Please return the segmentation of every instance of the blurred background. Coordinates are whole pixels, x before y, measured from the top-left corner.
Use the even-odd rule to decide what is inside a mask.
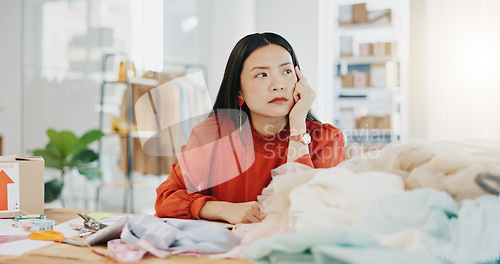
[[[48,143],[47,129],[72,131],[79,138],[88,130],[99,129],[105,134],[89,146],[100,156],[95,162],[100,171],[94,178],[69,169],[61,176],[58,170],[47,166],[45,180],[64,176],[65,182],[61,198],[50,202],[48,206],[123,212],[154,213],[155,188],[166,178],[175,157],[152,157],[143,152],[136,131],[135,113],[129,108],[140,96],[159,84],[193,73],[202,73],[205,84],[201,85],[186,81],[177,83],[178,97],[166,98],[164,104],[180,99],[179,110],[167,112],[169,120],[180,121],[205,113],[216,96],[228,57],[235,43],[245,35],[256,32],[275,32],[286,38],[294,47],[303,71],[318,96],[312,109],[322,122],[331,123],[343,130],[347,140],[346,150],[349,157],[361,155],[367,150],[379,148],[393,141],[420,138],[428,140],[462,140],[472,138],[500,139],[500,76],[497,65],[500,60],[500,2],[496,0],[369,0],[363,1],[339,0],[31,0],[18,1],[0,0],[0,79],[0,154],[27,156]]]

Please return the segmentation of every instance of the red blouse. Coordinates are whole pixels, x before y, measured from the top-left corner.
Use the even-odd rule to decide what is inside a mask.
[[[238,141],[236,135],[225,143],[218,143],[208,142],[210,137],[217,137],[200,128],[207,124],[203,122],[193,129],[187,145],[183,147],[179,156],[179,163],[172,165],[171,173],[168,177],[157,189],[157,196],[155,206],[157,217],[167,217],[199,219],[199,212],[207,201],[247,202],[252,201],[257,201],[257,197],[270,182],[272,170],[287,162],[288,143],[287,139],[290,133],[288,125],[276,135],[270,136],[261,136],[251,126],[251,138],[249,131],[248,136],[253,142],[253,149]],[[304,155],[295,161],[316,168],[326,168],[333,167],[345,159],[344,146],[344,138],[341,131],[331,125],[312,121],[306,121],[306,128],[312,139],[309,149],[309,154]],[[224,138],[219,128],[218,138]],[[198,146],[193,149],[189,146]],[[227,134],[225,138],[229,138]]]

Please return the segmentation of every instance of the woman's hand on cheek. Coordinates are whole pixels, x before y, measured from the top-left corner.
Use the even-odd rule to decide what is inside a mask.
[[[296,65],[295,71],[299,81],[295,84],[295,88],[293,94],[295,104],[291,110],[289,116],[290,120],[296,122],[304,122],[308,112],[316,96],[315,91],[311,88],[306,79],[298,67]]]

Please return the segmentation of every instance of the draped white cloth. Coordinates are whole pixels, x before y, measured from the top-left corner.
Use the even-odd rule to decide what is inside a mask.
[[[312,169],[304,165],[293,163],[285,164],[273,171],[273,180],[258,199],[261,204],[261,209],[267,216],[261,223],[235,225],[233,233],[241,238],[244,245],[262,237],[294,231],[304,231],[337,226],[351,226],[361,210],[376,201],[393,197],[412,189],[421,188],[430,188],[447,192],[457,201],[469,198],[476,198],[487,193],[473,181],[478,173],[487,173],[500,176],[500,142],[485,140],[472,140],[460,142],[443,141],[433,142],[415,140],[408,143],[391,143],[381,150],[346,161],[334,168],[324,169]],[[376,238],[391,244],[405,245],[411,248],[423,248],[422,243],[406,241],[402,238],[413,236],[419,232],[409,229],[400,234],[383,234]],[[494,187],[500,189],[498,182]]]

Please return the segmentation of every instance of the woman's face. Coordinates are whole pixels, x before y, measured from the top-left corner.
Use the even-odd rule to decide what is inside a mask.
[[[263,117],[270,118],[283,117],[287,115],[294,105],[293,92],[296,82],[296,77],[291,55],[286,49],[278,45],[270,44],[259,48],[253,51],[245,61],[243,67],[241,74],[241,88],[240,95],[247,105],[250,110],[252,119]]]

